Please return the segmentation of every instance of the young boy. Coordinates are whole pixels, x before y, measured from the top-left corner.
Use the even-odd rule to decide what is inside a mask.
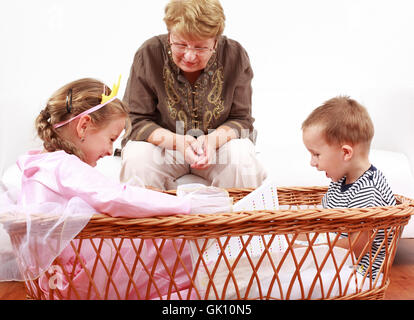
[[[395,198],[383,174],[369,162],[370,145],[374,134],[374,127],[367,110],[355,100],[340,96],[329,100],[312,112],[302,124],[303,140],[305,146],[311,154],[311,165],[320,171],[325,171],[327,177],[332,180],[327,192],[323,197],[322,204],[324,208],[356,208],[379,206],[391,206],[396,204]],[[372,244],[371,259],[369,255],[369,248],[365,249],[366,253],[359,264],[358,271],[363,274],[370,269],[370,258],[372,261],[372,274],[375,278],[385,256],[385,249],[381,244],[385,238],[384,230],[379,230]],[[369,233],[365,232],[359,238],[354,248],[357,257],[369,240]],[[349,243],[348,240],[344,241],[339,240],[338,245]],[[379,249],[378,257],[374,258]],[[347,237],[348,233],[341,235]],[[355,236],[351,234],[351,239]]]

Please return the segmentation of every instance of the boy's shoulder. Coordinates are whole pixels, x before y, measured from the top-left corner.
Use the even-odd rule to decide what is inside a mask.
[[[360,185],[361,188],[373,188],[377,189],[381,191],[385,190],[390,189],[390,187],[386,178],[382,171],[376,168],[375,166],[371,165],[371,166],[355,183]]]
[[[339,204],[343,207],[365,207],[374,206],[395,205],[395,198],[391,189],[383,173],[372,165],[364,174],[353,183],[349,185],[344,185],[345,178],[344,178],[337,182],[332,182],[329,187],[327,194],[328,196],[326,200],[332,202],[332,205]]]

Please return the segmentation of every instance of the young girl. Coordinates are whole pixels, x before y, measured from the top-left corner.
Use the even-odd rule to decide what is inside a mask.
[[[202,204],[187,197],[178,197],[135,186],[112,182],[94,168],[99,159],[113,153],[113,143],[124,129],[128,129],[128,109],[116,96],[119,85],[119,81],[112,91],[100,81],[88,78],[75,81],[64,86],[54,93],[36,119],[37,133],[43,141],[44,150],[32,151],[18,159],[18,165],[22,173],[22,183],[19,204],[26,208],[26,213],[39,204],[51,203],[58,204],[62,212],[58,211],[59,221],[44,232],[32,216],[27,228],[28,232],[26,242],[18,247],[19,261],[25,279],[35,279],[40,274],[38,281],[39,289],[46,293],[51,289],[50,274],[60,281],[52,285],[59,287],[61,296],[53,298],[102,298],[99,287],[110,287],[115,281],[119,285],[104,298],[153,298],[168,293],[170,298],[174,298],[167,280],[166,269],[175,263],[177,259],[174,248],[179,242],[166,241],[163,245],[163,256],[166,265],[153,268],[154,260],[157,254],[154,244],[148,240],[144,244],[139,240],[123,241],[122,249],[115,250],[121,239],[107,240],[100,244],[98,260],[96,250],[92,242],[77,240],[70,242],[89,220],[90,216],[97,212],[116,217],[142,217],[158,215],[185,214],[202,209]],[[181,255],[182,261],[176,270],[175,277],[177,285],[175,291],[185,291],[189,282],[188,277],[184,278],[184,268],[191,268],[191,258],[185,249]],[[133,275],[134,285],[128,285],[129,275],[122,267],[122,263],[129,263],[129,259],[136,259],[136,252],[141,246],[145,265],[137,266]],[[82,264],[89,270],[94,270],[94,283],[97,284],[96,292],[90,293],[90,284]],[[143,269],[153,270],[152,278],[157,280],[158,288],[147,289],[148,275]],[[75,272],[72,282],[77,286],[78,292],[76,297],[69,287],[65,274]],[[75,257],[71,245],[79,248],[81,255]],[[57,257],[59,267],[49,265]],[[105,265],[112,268],[111,277],[108,276]],[[118,258],[118,251],[123,255],[124,262]],[[49,272],[49,278],[43,271]]]
[[[115,96],[117,92],[113,92],[101,82],[93,79],[82,79],[67,84],[54,93],[36,119],[36,127],[38,135],[43,141],[44,150],[30,152],[18,160],[18,165],[23,174],[22,183],[22,200],[24,204],[37,203],[44,201],[49,201],[65,203],[74,196],[79,197],[98,211],[112,216],[139,217],[155,215],[185,214],[190,213],[191,205],[189,199],[184,199],[146,189],[111,182],[94,168],[100,158],[113,154],[113,143],[128,124],[128,111],[126,106]],[[108,96],[104,94],[108,92],[112,93]]]

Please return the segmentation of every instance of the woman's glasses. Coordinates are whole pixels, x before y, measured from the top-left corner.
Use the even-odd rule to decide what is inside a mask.
[[[191,47],[185,44],[176,42],[170,42],[171,49],[176,53],[179,54],[183,54],[187,52],[187,50],[191,50],[198,55],[205,55],[211,52],[215,52],[216,40],[213,47],[214,48],[202,47]]]

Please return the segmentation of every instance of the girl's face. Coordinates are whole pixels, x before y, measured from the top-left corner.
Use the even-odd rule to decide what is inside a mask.
[[[344,158],[344,154],[341,146],[333,144],[331,145],[327,143],[323,134],[320,126],[315,125],[304,129],[303,132],[303,143],[311,154],[311,165],[320,171],[325,171],[327,177],[334,181],[338,181],[346,175],[346,172]]]
[[[174,62],[182,71],[190,73],[199,71],[205,68],[209,60],[213,54],[216,41],[215,38],[205,39],[207,40],[190,41],[185,39],[181,37],[177,34],[171,31],[169,41],[170,41],[172,56]]]
[[[84,141],[79,144],[79,148],[80,148],[84,155],[84,161],[93,167],[96,167],[97,161],[105,156],[112,155],[113,151],[113,144],[117,139],[123,130],[125,126],[125,117],[120,117],[111,121],[106,125],[101,128],[97,128],[92,125],[85,131],[84,136]]]

